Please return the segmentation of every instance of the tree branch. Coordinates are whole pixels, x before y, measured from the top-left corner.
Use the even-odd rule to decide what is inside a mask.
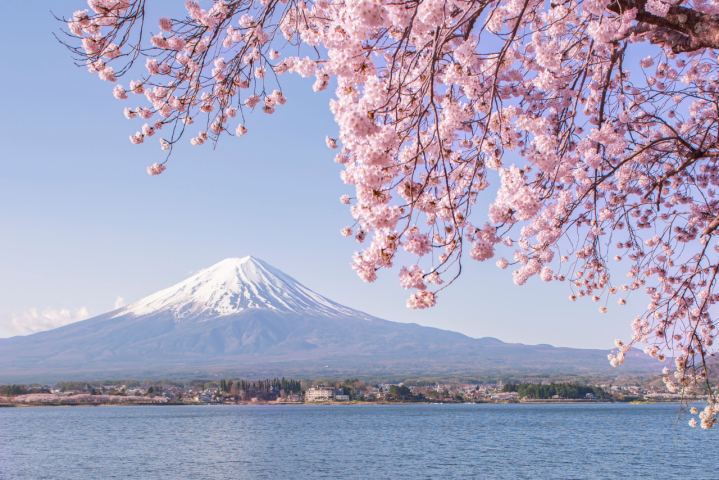
[[[651,43],[670,47],[674,53],[690,52],[703,48],[712,48],[719,49],[719,15],[707,15],[692,9],[680,6],[671,6],[664,18],[646,11],[647,0],[616,0],[606,8],[615,13],[621,14],[635,8],[637,9],[636,21],[650,26],[650,28],[640,30],[645,30]]]
[[[702,231],[702,235],[708,235],[715,231],[719,226],[719,215],[718,215],[712,219],[705,229]]]

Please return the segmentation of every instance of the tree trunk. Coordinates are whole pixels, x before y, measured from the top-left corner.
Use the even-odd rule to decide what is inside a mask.
[[[703,48],[712,48],[719,49],[719,15],[707,15],[686,7],[678,6],[671,6],[664,18],[646,11],[647,0],[616,0],[607,7],[610,11],[620,14],[636,7],[637,11],[636,21],[641,23],[635,27],[635,33],[647,35],[651,43],[670,47],[674,53],[679,53],[693,51]]]

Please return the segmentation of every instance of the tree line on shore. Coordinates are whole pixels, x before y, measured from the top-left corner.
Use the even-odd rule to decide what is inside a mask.
[[[209,393],[216,398],[223,398],[227,401],[270,401],[302,394],[313,385],[322,384],[335,388],[337,393],[346,395],[350,400],[369,401],[383,401],[420,402],[424,401],[457,402],[476,401],[472,394],[480,390],[478,386],[472,391],[452,391],[432,385],[412,385],[412,389],[405,385],[372,385],[356,378],[337,381],[316,381],[281,378],[254,380],[249,380],[235,377],[216,380],[197,379],[183,382],[151,380],[144,381],[130,380],[111,380],[92,382],[58,382],[52,390],[94,395],[144,395],[152,397],[169,393],[176,399]],[[597,398],[613,398],[611,394],[600,387],[568,382],[546,383],[508,382],[501,388],[501,392],[517,392],[520,397],[532,399],[550,399],[555,396],[567,399],[585,399],[590,393]],[[0,385],[0,396],[6,397],[34,393],[51,393],[47,385],[29,384]]]
[[[524,398],[545,399],[550,399],[556,396],[566,399],[579,399],[586,398],[587,394],[592,394],[598,398],[603,398],[607,396],[606,392],[600,387],[594,386],[588,386],[569,383],[552,383],[548,385],[543,384],[523,383],[519,384],[515,383],[509,383],[504,385],[502,392],[517,392],[519,396]]]
[[[36,393],[50,393],[49,389],[45,387],[39,386],[34,386],[18,385],[15,384],[11,385],[0,385],[0,396],[12,396],[29,394]]]
[[[217,396],[233,397],[237,400],[244,400],[255,398],[262,400],[272,400],[292,394],[301,394],[302,390],[302,385],[300,380],[287,379],[285,377],[253,381],[241,379],[231,380],[225,379],[221,379],[218,386]]]
[[[282,392],[288,394],[302,393],[302,380],[279,378],[261,380],[229,379],[222,379],[218,381],[199,379],[183,382],[164,380],[148,380],[144,381],[132,380],[72,381],[59,382],[54,385],[53,389],[63,393],[73,392],[78,393],[87,393],[93,395],[107,394],[114,395],[125,395],[127,391],[142,390],[149,395],[159,395],[165,390],[190,390],[201,392],[210,389],[217,389],[218,394],[238,394],[267,397],[276,396]],[[4,385],[0,384],[0,396],[12,396],[36,393],[51,393],[50,385],[32,384],[20,384]]]

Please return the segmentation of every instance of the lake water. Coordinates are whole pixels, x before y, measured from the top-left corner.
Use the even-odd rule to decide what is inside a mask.
[[[391,478],[570,479],[662,478],[719,479],[719,430],[690,429],[684,420],[675,426],[678,404],[636,405],[621,404],[561,405],[468,404],[460,405],[316,406],[196,406],[156,407],[146,406],[0,408],[0,478],[5,479],[195,479],[280,479],[329,478],[375,479]]]

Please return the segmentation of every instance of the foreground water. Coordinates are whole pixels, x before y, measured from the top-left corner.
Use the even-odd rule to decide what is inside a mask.
[[[602,478],[650,478],[719,479],[719,431],[691,430],[684,421],[676,426],[677,404],[640,405],[616,404],[576,405],[538,405],[482,404],[472,405],[305,406],[80,407],[0,408],[0,479],[44,479],[173,478],[231,479],[294,478],[476,478],[487,479],[542,478],[593,479]]]

